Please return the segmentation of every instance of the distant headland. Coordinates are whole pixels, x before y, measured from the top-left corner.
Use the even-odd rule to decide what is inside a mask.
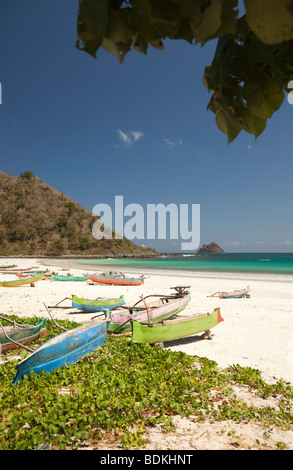
[[[225,254],[225,252],[215,243],[213,242],[209,244],[204,244],[197,252],[197,254]]]

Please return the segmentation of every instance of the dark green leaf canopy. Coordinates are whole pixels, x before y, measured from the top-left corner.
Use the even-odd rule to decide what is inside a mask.
[[[163,39],[182,39],[192,44],[199,43],[203,45],[211,39],[218,39],[215,55],[211,65],[204,69],[203,84],[213,93],[207,109],[214,112],[219,129],[227,135],[229,144],[243,130],[257,137],[265,130],[267,121],[281,106],[290,82],[293,78],[293,0],[244,0],[245,14],[239,17],[238,0],[80,0],[78,18],[76,47],[95,57],[100,47],[114,54],[122,64],[126,53],[133,49],[147,54],[149,45],[159,49],[164,49]]]

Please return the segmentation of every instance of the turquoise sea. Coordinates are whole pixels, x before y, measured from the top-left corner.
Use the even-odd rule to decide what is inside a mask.
[[[162,255],[151,259],[132,259],[134,258],[87,260],[80,261],[83,265],[85,264],[92,269],[100,270],[102,266],[111,269],[116,268],[126,271],[133,270],[143,272],[154,271],[163,272],[168,271],[177,272],[177,274],[200,275],[212,276],[213,275],[229,275],[245,277],[258,276],[256,277],[273,278],[287,279],[293,281],[293,253],[229,253],[218,255],[206,255],[190,254],[167,256]]]

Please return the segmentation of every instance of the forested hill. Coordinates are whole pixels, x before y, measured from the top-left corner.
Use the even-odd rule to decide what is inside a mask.
[[[100,256],[145,255],[152,254],[153,250],[139,247],[127,239],[108,239],[96,240],[92,235],[92,227],[97,217],[93,217],[90,212],[62,193],[53,188],[28,170],[17,177],[0,171],[0,256],[26,255],[39,256],[94,255]]]

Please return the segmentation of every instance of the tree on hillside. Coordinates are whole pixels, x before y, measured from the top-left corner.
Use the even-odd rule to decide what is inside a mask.
[[[213,62],[204,69],[203,82],[212,95],[207,108],[214,113],[216,122],[220,130],[226,134],[230,144],[243,129],[257,138],[266,128],[267,120],[279,109],[285,98],[285,93],[293,89],[293,0],[244,0],[244,15],[239,16],[240,1],[234,0],[79,0],[76,47],[95,57],[100,47],[114,54],[121,63],[127,53],[132,49],[147,54],[149,45],[159,49],[164,49],[163,39],[182,39],[191,44],[203,44],[213,39],[218,39]]]

